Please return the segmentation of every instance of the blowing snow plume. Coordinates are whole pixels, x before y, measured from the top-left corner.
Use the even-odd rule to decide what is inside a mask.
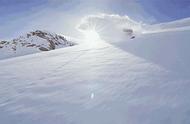
[[[78,26],[78,29],[83,32],[91,30],[94,30],[99,34],[102,39],[111,40],[113,41],[125,38],[135,38],[135,36],[143,31],[142,24],[142,23],[137,22],[131,19],[127,16],[113,15],[105,14],[102,14],[98,15],[90,15],[83,18],[81,22]]]

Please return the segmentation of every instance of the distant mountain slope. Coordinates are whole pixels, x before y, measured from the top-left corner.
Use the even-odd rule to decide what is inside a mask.
[[[183,18],[185,19],[177,20],[175,21],[162,23],[154,25],[155,26],[159,27],[163,29],[169,29],[176,28],[189,27],[190,25],[190,18]]]
[[[24,35],[10,41],[0,41],[0,59],[7,58],[15,56],[19,56],[34,53],[44,51],[48,51],[53,50],[59,48],[67,47],[75,45],[76,44],[72,42],[67,40],[64,36],[59,35],[45,31],[35,30],[37,31],[30,32]]]
[[[170,22],[166,22],[152,25],[145,25],[143,26],[144,30],[143,33],[155,33],[162,32],[175,31],[179,31],[190,30],[190,18],[185,18],[183,19],[182,19]]]

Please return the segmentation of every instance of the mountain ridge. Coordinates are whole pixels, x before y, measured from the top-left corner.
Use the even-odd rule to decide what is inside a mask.
[[[60,35],[53,33],[52,33],[45,31],[40,30],[36,30],[27,33],[12,40],[8,41],[4,40],[0,41],[0,53],[1,51],[0,59],[5,58],[30,54],[39,52],[46,51],[54,50],[60,48],[68,47],[76,45],[77,44],[73,42],[66,39],[65,36]]]

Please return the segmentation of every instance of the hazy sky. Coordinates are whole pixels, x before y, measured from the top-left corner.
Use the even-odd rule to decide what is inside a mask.
[[[74,36],[78,34],[75,31],[75,25],[79,22],[82,17],[91,14],[105,13],[112,14],[127,15],[131,18],[137,21],[147,23],[156,23],[175,20],[187,17],[190,17],[190,0],[0,0],[0,39],[13,37],[23,32],[38,29],[43,29],[65,34],[68,35],[72,35]]]

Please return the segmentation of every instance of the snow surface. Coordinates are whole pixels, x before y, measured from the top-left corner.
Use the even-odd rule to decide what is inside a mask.
[[[86,44],[82,44],[52,51],[3,60],[0,61],[0,123],[5,124],[95,124],[189,124],[190,122],[190,61],[190,41],[189,43],[190,30],[173,31],[142,34],[133,39],[127,39],[119,42],[103,41],[96,42],[92,45]]]

